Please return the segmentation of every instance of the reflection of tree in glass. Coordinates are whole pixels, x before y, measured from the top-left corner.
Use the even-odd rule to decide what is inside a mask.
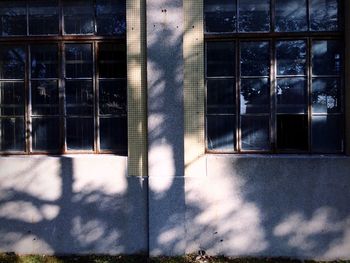
[[[310,14],[311,18],[311,29],[317,31],[329,31],[338,30],[338,1],[336,0],[326,0],[328,1],[320,0],[312,0],[311,3],[311,10]]]
[[[306,42],[302,40],[295,41],[280,41],[276,43],[277,55],[277,67],[279,75],[305,75],[306,71]]]
[[[270,63],[269,42],[242,42],[241,55],[241,76],[269,76],[270,67]]]

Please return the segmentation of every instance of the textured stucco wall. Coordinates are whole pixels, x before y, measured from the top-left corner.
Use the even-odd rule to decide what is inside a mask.
[[[139,177],[127,177],[127,158],[109,155],[76,155],[60,157],[29,156],[13,157],[0,157],[0,251],[13,251],[20,254],[37,253],[51,254],[92,253],[112,254],[129,253],[141,253],[147,251],[147,225],[145,220],[147,213],[146,207],[147,193],[147,181]]]

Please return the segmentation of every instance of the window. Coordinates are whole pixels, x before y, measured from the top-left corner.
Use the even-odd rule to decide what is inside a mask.
[[[207,152],[255,152],[296,153],[342,153],[344,149],[344,83],[343,70],[344,36],[341,10],[343,3],[339,0],[208,0],[204,0],[205,20],[206,86],[206,126]]]
[[[22,153],[111,152],[124,154],[127,148],[126,83],[126,1],[116,0],[83,0],[9,1],[0,1],[0,153]]]

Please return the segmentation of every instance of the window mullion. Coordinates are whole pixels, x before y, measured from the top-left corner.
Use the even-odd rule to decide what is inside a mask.
[[[99,128],[100,124],[99,115],[99,85],[98,78],[99,74],[98,61],[98,43],[94,41],[93,46],[93,82],[94,102],[94,150],[96,153],[100,152],[100,137]]]
[[[67,151],[67,146],[66,125],[67,121],[66,114],[66,105],[65,76],[66,76],[65,71],[65,54],[64,43],[60,42],[58,47],[59,51],[58,57],[59,73],[58,71],[59,77],[58,81],[59,95],[59,109],[61,117],[60,118],[60,127],[61,141],[60,139],[62,153]]]
[[[276,51],[275,44],[276,42],[273,38],[270,43],[271,47],[270,48],[271,67],[270,72],[270,122],[270,138],[271,142],[270,143],[272,152],[276,152],[277,148],[277,134],[276,130],[277,106],[276,90],[277,82],[276,78],[277,66]]]
[[[308,113],[308,140],[308,151],[311,152],[312,150],[312,87],[312,56],[312,40],[311,38],[307,38],[307,69],[308,67],[307,74],[307,93]]]
[[[31,88],[31,84],[30,80],[31,76],[31,71],[30,60],[31,62],[30,53],[30,46],[26,44],[26,50],[27,56],[26,54],[25,73],[25,92],[26,96],[25,105],[26,114],[25,119],[25,128],[26,148],[26,152],[31,154],[32,150],[32,122],[31,118],[32,110],[32,105]]]
[[[241,58],[241,51],[240,53],[241,46],[240,48],[241,41],[238,39],[236,43],[236,70],[236,115],[237,125],[236,130],[237,130],[236,134],[237,140],[236,138],[237,144],[237,152],[241,152],[241,133],[242,135],[241,128],[241,117],[240,106],[241,100],[240,102],[241,82],[241,66],[240,62]]]

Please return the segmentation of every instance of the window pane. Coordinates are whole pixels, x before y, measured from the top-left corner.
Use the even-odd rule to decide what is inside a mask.
[[[72,78],[92,77],[92,48],[91,44],[65,44],[66,60],[66,77]]]
[[[306,69],[307,53],[306,42],[302,40],[298,40],[296,41],[280,41],[276,42],[277,69],[277,75],[306,75]]]
[[[93,101],[94,103],[93,90],[92,81],[78,81],[75,80],[71,81],[66,81],[66,85],[65,89],[66,93],[66,108],[67,114],[72,115],[83,115],[88,116],[93,114]]]
[[[270,72],[270,53],[269,42],[259,42],[253,41],[255,42],[241,42],[241,76],[269,76]]]
[[[31,78],[58,78],[58,49],[57,45],[32,45],[30,51],[31,49]]]
[[[44,0],[46,1],[40,0],[42,1],[30,1],[29,12],[29,34],[34,35],[58,34],[59,30],[59,16],[58,0]]]
[[[26,8],[26,1],[4,0],[0,1],[0,32],[1,36],[27,35]]]
[[[100,118],[100,146],[101,150],[118,150],[122,152],[127,152],[127,120],[125,116],[121,118]]]
[[[270,150],[269,128],[270,124],[269,123],[269,117],[265,116],[241,116],[241,122],[242,144],[242,150]]]
[[[311,30],[316,31],[334,31],[339,30],[339,21],[338,0],[310,0],[310,8]]]
[[[235,109],[235,79],[227,79],[225,80],[207,80],[207,113],[211,114],[218,113],[229,113],[234,114],[236,110]]]
[[[24,137],[24,119],[22,118],[0,118],[0,151],[24,151],[25,146]]]
[[[119,80],[115,81],[99,81],[99,100],[100,114],[126,114],[127,108],[127,97],[126,80]]]
[[[24,83],[22,82],[0,82],[0,116],[9,116],[24,115]]]
[[[94,15],[94,8],[92,0],[65,0],[63,4],[64,22],[64,32],[67,34],[92,34],[94,31],[94,21],[93,23]]]
[[[270,0],[243,0],[239,2],[239,32],[247,32],[270,31]]]
[[[312,107],[313,113],[334,113],[341,112],[341,88],[340,79],[332,78],[317,78],[313,79],[312,86]]]
[[[125,45],[115,44],[100,44],[99,49],[98,64],[99,62],[99,78],[126,78],[126,49]]]
[[[219,2],[215,0],[205,0],[204,4],[205,8],[205,28],[206,32],[231,32],[236,31],[236,5],[235,1],[229,0],[223,0]]]
[[[207,146],[209,150],[218,150],[235,151],[235,124],[236,120],[234,115],[223,116],[221,115],[215,115],[211,116],[207,116]]]
[[[342,124],[343,120],[342,116],[324,115],[326,116],[312,116],[312,149],[314,152],[327,153],[339,152],[343,151],[343,126]]]
[[[276,0],[276,21],[275,30],[279,32],[307,31],[307,11],[306,0]]]
[[[125,0],[96,0],[97,16],[97,33],[100,35],[111,35],[124,34],[126,31],[126,5]]]
[[[1,45],[0,48],[0,78],[3,79],[24,79],[24,69],[25,61],[26,57],[25,52],[23,47],[19,47],[6,45]]]
[[[341,73],[343,60],[342,55],[342,46],[340,41],[332,40],[325,40],[321,41],[313,41],[312,52],[313,75],[338,75]]]
[[[59,95],[57,81],[31,81],[32,101],[32,115],[54,115],[58,114],[59,110]]]
[[[307,82],[305,78],[285,78],[277,80],[277,113],[306,113],[308,104],[307,99]]]
[[[93,150],[94,132],[94,127],[93,118],[67,118],[67,149],[70,150]]]
[[[58,151],[59,149],[60,127],[59,122],[59,118],[32,118],[32,145],[33,151]]]
[[[241,110],[241,114],[258,113],[265,113],[269,112],[270,102],[270,87],[268,78],[263,78],[259,79],[242,79],[241,82],[240,102],[241,104],[240,108]]]
[[[288,114],[284,115],[277,115],[277,147],[279,150],[296,151],[306,151],[308,148],[308,119],[307,115],[291,115]]]
[[[219,76],[235,76],[235,46],[234,42],[207,42],[207,67],[206,69],[208,77]]]

